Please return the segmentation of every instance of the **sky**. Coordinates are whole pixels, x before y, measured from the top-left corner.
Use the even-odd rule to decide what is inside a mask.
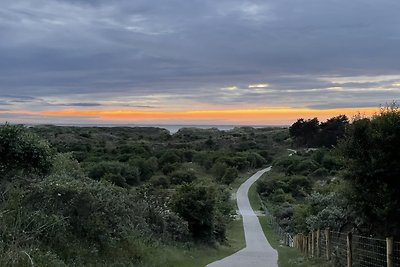
[[[220,0],[20,0],[1,0],[0,16],[0,122],[31,123],[101,124],[124,123],[141,124],[286,125],[301,117],[306,118],[318,117],[322,120],[345,113],[350,117],[358,113],[369,115],[377,111],[380,106],[400,99],[400,0],[270,0],[254,1]]]

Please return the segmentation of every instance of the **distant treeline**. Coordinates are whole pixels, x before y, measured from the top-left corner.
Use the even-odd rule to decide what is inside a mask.
[[[301,146],[314,147],[321,147],[319,146],[331,147],[336,145],[339,139],[343,138],[345,131],[346,127],[349,125],[349,121],[346,115],[341,115],[329,119],[325,122],[319,122],[317,118],[310,119],[306,120],[302,119],[298,119],[289,129],[290,134],[294,139],[297,145]]]

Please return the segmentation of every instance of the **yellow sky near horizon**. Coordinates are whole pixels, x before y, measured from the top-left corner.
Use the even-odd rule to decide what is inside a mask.
[[[127,122],[136,123],[171,122],[175,123],[179,121],[183,123],[193,123],[197,122],[210,123],[216,122],[221,123],[256,125],[265,125],[272,124],[277,125],[290,124],[299,118],[311,118],[318,117],[319,120],[323,121],[329,118],[343,114],[347,115],[350,118],[358,114],[370,116],[379,111],[377,108],[352,108],[330,109],[291,108],[282,107],[280,108],[235,109],[215,110],[197,110],[175,111],[155,111],[128,109],[92,109],[88,110],[82,109],[70,109],[47,111],[38,112],[38,115],[53,117],[89,117],[101,121]]]

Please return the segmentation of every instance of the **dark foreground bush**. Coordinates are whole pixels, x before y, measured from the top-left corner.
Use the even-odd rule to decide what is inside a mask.
[[[222,189],[220,190],[215,184],[201,184],[192,183],[182,185],[173,196],[172,201],[173,210],[181,216],[187,221],[190,232],[195,240],[208,242],[217,241],[223,241],[225,238],[225,232],[227,217],[229,217],[231,210],[229,203],[229,195],[225,194],[226,190]]]
[[[157,240],[168,242],[187,238],[188,231],[186,223],[175,214],[156,202],[143,199],[131,191],[118,187],[106,182],[100,182],[89,179],[75,179],[66,175],[62,176],[56,175],[32,184],[25,189],[16,187],[8,193],[7,200],[1,204],[0,231],[1,245],[4,255],[12,255],[16,254],[27,257],[17,251],[28,251],[32,246],[41,251],[49,251],[53,258],[70,265],[81,265],[97,262],[108,262],[110,253],[122,254],[119,262],[126,260],[130,262],[140,261],[143,256],[138,247],[136,253],[132,252],[139,243],[143,243],[143,248]],[[43,257],[43,253],[37,252],[40,256],[31,259],[35,261]]]

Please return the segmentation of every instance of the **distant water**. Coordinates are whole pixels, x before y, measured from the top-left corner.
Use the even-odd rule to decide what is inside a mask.
[[[179,131],[180,129],[185,128],[195,128],[204,129],[217,128],[218,130],[225,131],[234,129],[234,128],[238,126],[226,125],[161,125],[157,126],[152,126],[155,127],[164,128],[168,130],[171,134],[173,134]]]
[[[280,127],[278,126],[272,126],[264,125],[266,126],[258,125],[255,126],[251,125],[145,125],[125,124],[53,124],[55,125],[60,126],[64,126],[87,127],[155,127],[167,129],[171,134],[173,134],[179,131],[179,129],[186,128],[195,128],[204,129],[217,128],[218,130],[225,131],[231,130],[235,128],[236,127],[252,127],[256,128],[271,127]],[[36,126],[34,125],[28,125],[31,126]]]

